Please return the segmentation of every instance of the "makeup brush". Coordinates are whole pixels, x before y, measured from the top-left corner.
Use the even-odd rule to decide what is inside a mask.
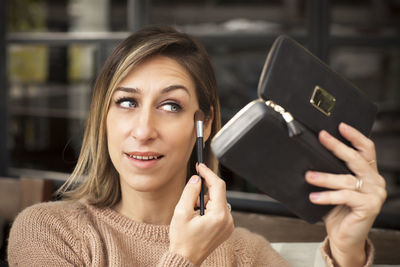
[[[203,111],[199,110],[195,111],[194,119],[196,127],[196,134],[197,138],[196,142],[197,150],[197,160],[198,164],[203,163],[203,150],[204,146],[203,137],[203,128],[204,116],[205,118]],[[200,176],[199,172],[198,174],[201,179],[200,203],[200,216],[204,215],[204,179]]]

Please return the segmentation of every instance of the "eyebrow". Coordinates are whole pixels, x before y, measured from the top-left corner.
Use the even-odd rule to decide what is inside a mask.
[[[190,96],[191,96],[190,91],[185,86],[181,85],[177,84],[179,85],[171,85],[161,90],[161,94],[165,94],[172,91],[177,90],[184,90]],[[142,90],[138,88],[124,87],[117,87],[115,91],[121,91],[129,93],[134,93],[138,94],[141,93]]]

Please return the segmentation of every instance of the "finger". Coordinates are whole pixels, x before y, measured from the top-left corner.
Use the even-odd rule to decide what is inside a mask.
[[[337,157],[343,160],[349,168],[351,170],[359,177],[364,177],[371,168],[368,164],[366,160],[361,156],[359,152],[349,147],[331,135],[327,131],[323,130],[319,134],[319,139],[322,144]]]
[[[353,208],[358,207],[363,204],[368,202],[367,198],[368,196],[359,192],[351,190],[334,190],[332,191],[314,192],[309,195],[310,201],[316,204],[325,205],[346,205]]]
[[[204,205],[206,206],[209,200],[209,198],[208,194],[205,194],[204,197]],[[196,207],[200,207],[200,199],[198,198],[196,203]]]
[[[176,206],[176,210],[179,209],[183,210],[185,212],[193,212],[196,205],[197,200],[198,200],[201,188],[201,180],[199,176],[195,175],[193,175],[189,180],[184,189],[182,193],[181,197]]]
[[[220,178],[210,169],[203,164],[198,164],[197,168],[200,174],[204,179],[205,183],[208,188],[209,196],[209,203],[213,202],[214,203],[224,207],[225,208],[227,202],[226,199],[226,185],[224,181]]]
[[[357,184],[359,181],[359,179],[350,174],[346,175],[340,175],[310,171],[306,172],[306,178],[307,182],[313,185],[325,188],[340,190],[344,189],[357,191]],[[377,186],[373,184],[363,181],[361,187],[358,191],[365,193],[375,193],[377,190]]]
[[[369,163],[368,164],[376,171],[378,171],[378,165],[376,160],[371,160],[367,162]]]
[[[354,211],[361,211],[365,213],[359,215],[365,216],[374,215],[378,214],[384,201],[384,200],[380,195],[365,194],[351,190],[332,190],[334,191],[315,192],[310,194],[309,198],[312,203],[322,205],[345,205],[349,207]]]
[[[339,130],[342,136],[351,142],[354,147],[359,151],[361,155],[366,161],[370,163],[371,166],[375,168],[377,167],[376,162],[376,155],[375,146],[374,142],[370,139],[368,138],[356,129],[347,124],[343,123],[340,123],[339,128]]]

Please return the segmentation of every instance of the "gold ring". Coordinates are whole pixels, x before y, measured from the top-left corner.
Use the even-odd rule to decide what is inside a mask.
[[[357,181],[355,187],[355,191],[360,192],[363,184],[363,180],[361,179],[357,179]]]

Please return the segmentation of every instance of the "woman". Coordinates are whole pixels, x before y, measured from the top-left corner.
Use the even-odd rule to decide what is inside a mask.
[[[189,36],[164,27],[152,27],[137,32],[118,45],[106,62],[95,84],[86,131],[77,165],[71,177],[61,190],[70,200],[35,205],[22,212],[16,219],[10,233],[8,256],[10,265],[66,266],[70,265],[87,266],[196,266],[287,266],[285,262],[262,237],[240,228],[234,229],[232,216],[227,206],[224,182],[215,174],[217,163],[210,150],[210,140],[220,128],[219,102],[214,74],[205,49]],[[324,132],[320,133],[320,141],[339,158],[343,159],[358,177],[308,172],[305,178],[309,183],[336,190],[310,195],[311,201],[317,204],[335,204],[339,205],[325,218],[328,235],[322,252],[327,265],[354,266],[371,265],[373,253],[367,235],[386,196],[384,179],[377,172],[373,143],[350,126],[342,124],[339,131],[359,150],[353,150]],[[196,159],[193,152],[195,142],[194,115],[199,108],[205,113],[205,164],[195,165]],[[205,216],[200,216],[196,209],[201,185],[199,176],[195,175],[196,169],[205,180],[208,191]],[[364,182],[362,186],[355,187],[360,176]],[[66,190],[71,186],[75,187],[70,191]]]

